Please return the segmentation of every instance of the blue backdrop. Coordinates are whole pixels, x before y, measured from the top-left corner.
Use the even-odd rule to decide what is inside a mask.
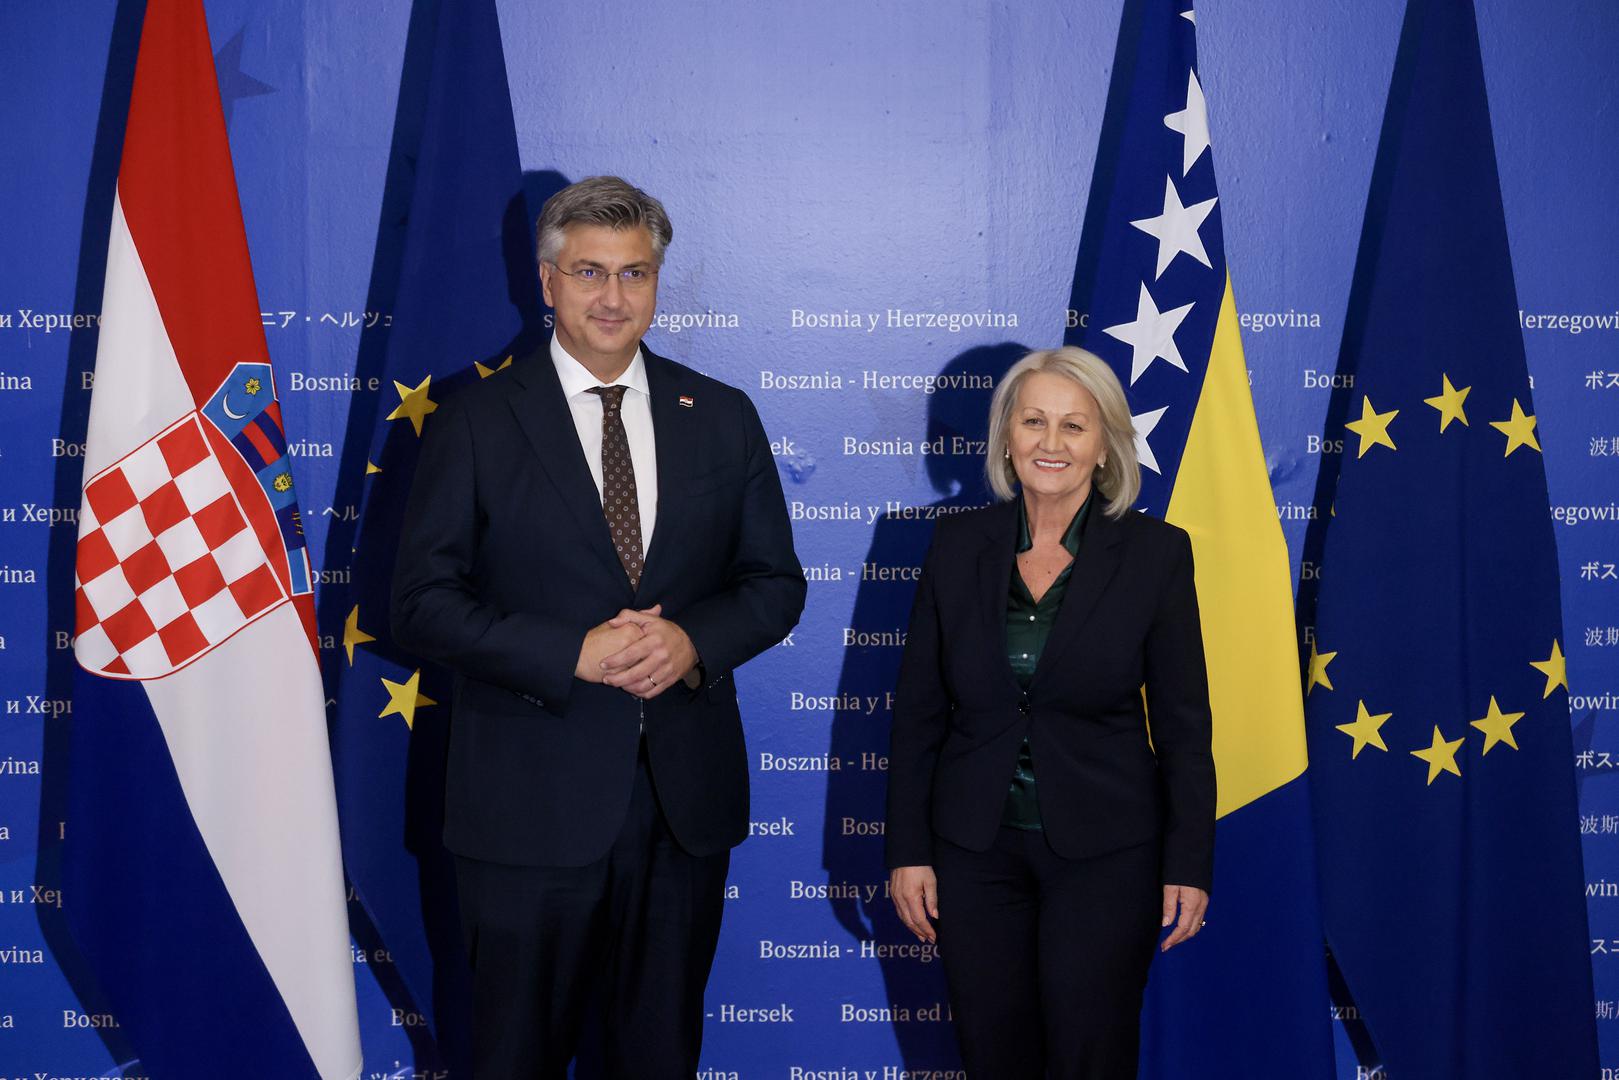
[[[953,1067],[934,955],[877,958],[866,932],[887,917],[879,870],[886,700],[927,524],[906,510],[974,498],[977,461],[950,437],[980,438],[989,384],[1021,349],[1060,341],[1118,30],[1121,0],[694,1],[560,6],[498,3],[522,167],[535,194],[592,173],[620,173],[664,200],[676,226],[649,345],[750,391],[773,438],[812,591],[801,627],[739,678],[752,756],[757,835],[736,852],[703,1060],[714,1076],[787,1077],[813,1070]],[[0,131],[0,781],[0,1073],[113,1076],[130,1055],[59,932],[55,861],[64,825],[59,779],[70,709],[72,607],[52,568],[70,565],[104,250],[140,14],[138,3],[80,0],[74,4],[8,3],[0,12]],[[1602,1059],[1619,1069],[1619,702],[1619,104],[1613,78],[1619,9],[1597,0],[1538,5],[1477,0],[1507,224],[1556,525]],[[1207,0],[1196,20],[1229,259],[1268,466],[1299,582],[1318,572],[1300,556],[1322,456],[1341,452],[1342,431],[1326,428],[1336,360],[1404,3],[1300,4],[1272,0]],[[394,321],[373,294],[397,115],[408,102],[411,5],[334,5],[294,0],[209,0],[207,7],[249,241],[314,553],[328,552],[327,529],[355,516],[336,471],[354,396],[392,392],[338,380]],[[390,992],[386,956],[355,946],[367,1076],[441,1075],[413,1041],[423,1020]],[[350,565],[319,566],[325,649],[338,653]],[[1340,1075],[1366,1076],[1341,1037]],[[775,1022],[736,1023],[743,1009],[774,1009]]]

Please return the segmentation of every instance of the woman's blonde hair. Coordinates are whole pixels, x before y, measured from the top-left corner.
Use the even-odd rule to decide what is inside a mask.
[[[1100,410],[1105,465],[1098,464],[1092,479],[1093,488],[1106,499],[1105,513],[1117,519],[1132,508],[1140,492],[1141,481],[1132,420],[1124,389],[1110,366],[1094,354],[1076,347],[1067,346],[1055,349],[1032,351],[1010,368],[997,387],[991,401],[985,468],[989,487],[999,500],[1011,500],[1016,494],[1017,477],[1008,455],[1012,416],[1023,380],[1035,372],[1056,374],[1072,380],[1094,397]]]

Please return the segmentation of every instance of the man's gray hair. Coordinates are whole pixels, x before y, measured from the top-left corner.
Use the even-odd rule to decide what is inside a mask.
[[[1093,489],[1106,500],[1105,514],[1119,519],[1133,507],[1141,487],[1140,470],[1135,444],[1133,423],[1125,391],[1111,367],[1093,353],[1071,346],[1031,352],[1011,367],[996,388],[991,401],[985,473],[993,495],[1003,501],[1016,496],[1017,475],[1007,455],[1016,404],[1021,385],[1030,374],[1041,372],[1064,376],[1089,392],[1097,403],[1107,466],[1098,466],[1093,475]]]
[[[672,237],[672,226],[663,205],[656,199],[616,176],[595,176],[577,182],[555,193],[546,201],[538,220],[536,243],[538,261],[554,263],[563,245],[567,226],[579,224],[604,226],[616,230],[646,227],[651,237],[654,259],[661,266],[666,248]]]

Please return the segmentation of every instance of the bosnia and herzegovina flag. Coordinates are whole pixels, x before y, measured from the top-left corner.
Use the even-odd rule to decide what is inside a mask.
[[[435,422],[438,404],[465,382],[497,377],[532,337],[537,319],[537,273],[497,12],[493,0],[441,0],[417,5],[407,49],[407,75],[418,52],[426,68],[425,86],[402,86],[393,152],[414,167],[390,171],[400,190],[384,193],[384,224],[373,280],[373,305],[390,312],[391,324],[371,351],[363,343],[358,375],[380,382],[379,394],[357,395],[345,437],[338,502],[358,507],[354,529],[333,525],[326,565],[352,565],[347,595],[332,589],[322,597],[322,618],[329,618],[343,648],[328,681],[337,699],[332,747],[347,868],[367,923],[356,935],[389,958],[376,969],[395,1006],[424,1017],[436,1049],[416,1066],[459,1066],[467,1056],[471,989],[456,909],[453,866],[442,844],[444,781],[451,693],[449,674],[398,649],[389,639],[389,596],[398,539],[423,433]]]
[[[1598,1062],[1554,536],[1535,408],[1525,357],[1475,19],[1466,0],[1410,0],[1374,173],[1340,359],[1340,383],[1353,379],[1332,516],[1326,524],[1307,700],[1323,909],[1329,946],[1381,1060],[1390,1077],[1481,1079],[1595,1077]]]
[[[1125,9],[1076,272],[1068,339],[1109,360],[1128,389],[1143,469],[1142,510],[1165,517],[1191,534],[1209,678],[1218,797],[1214,885],[1206,930],[1154,963],[1143,1026],[1142,1077],[1326,1078],[1333,1070],[1330,1018],[1312,859],[1301,692],[1288,556],[1263,458],[1225,258],[1205,99],[1197,65],[1194,12],[1188,0],[1129,0]]]
[[[115,201],[86,452],[76,567],[77,659],[62,900],[69,924],[145,1073],[165,1077],[356,1077],[361,1061],[323,692],[314,643],[309,568],[246,242],[201,0],[150,0],[146,9]]]

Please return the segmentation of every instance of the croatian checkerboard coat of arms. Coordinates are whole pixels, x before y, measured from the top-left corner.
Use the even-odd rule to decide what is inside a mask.
[[[191,663],[278,606],[312,590],[311,568],[295,495],[282,420],[269,364],[241,363],[202,407],[184,416],[85,483],[76,564],[76,654],[82,667],[108,678],[157,679]]]

